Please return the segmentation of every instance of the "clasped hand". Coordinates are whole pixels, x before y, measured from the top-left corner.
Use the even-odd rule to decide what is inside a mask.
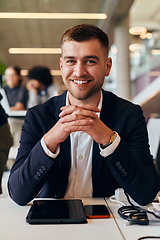
[[[110,129],[99,119],[97,114],[100,113],[100,109],[92,105],[84,104],[80,104],[82,105],[68,105],[61,108],[61,112],[62,111],[59,115],[60,118],[58,122],[52,127],[48,133],[47,132],[44,139],[47,146],[50,150],[50,151],[54,153],[57,145],[61,142],[62,142],[68,137],[70,133],[79,131],[83,131],[90,135],[97,143],[102,143],[100,144],[105,145],[109,143],[111,135],[113,134],[113,131]]]

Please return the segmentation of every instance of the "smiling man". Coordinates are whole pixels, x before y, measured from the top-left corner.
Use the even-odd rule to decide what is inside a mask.
[[[86,24],[82,24],[73,27],[64,33],[61,40],[62,55],[60,59],[60,67],[64,83],[68,90],[59,96],[54,97],[43,104],[32,108],[28,110],[22,130],[20,146],[17,157],[9,178],[8,187],[11,198],[20,205],[24,205],[38,195],[39,197],[68,198],[95,197],[108,197],[114,194],[115,190],[120,187],[124,189],[134,200],[143,205],[147,204],[153,200],[160,188],[157,174],[149,150],[146,126],[142,111],[140,107],[114,95],[113,93],[102,90],[104,78],[109,75],[112,64],[112,60],[108,57],[109,43],[108,36],[101,30],[94,26]]]

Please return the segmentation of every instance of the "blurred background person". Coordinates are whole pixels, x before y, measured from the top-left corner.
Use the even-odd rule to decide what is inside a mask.
[[[9,66],[5,71],[5,76],[6,84],[8,84],[4,87],[10,107],[10,110],[14,111],[17,110],[26,110],[27,105],[28,95],[26,87],[22,85],[22,78],[20,72],[21,69],[17,66]]]
[[[12,136],[10,132],[10,128],[7,120],[8,116],[5,112],[0,102],[0,194],[2,194],[2,178],[6,165],[10,148],[12,146],[13,142]],[[0,93],[0,101],[1,103],[2,96]]]
[[[58,94],[59,89],[57,85],[53,84],[53,78],[50,72],[50,69],[46,67],[42,66],[33,66],[28,72],[28,76],[29,80],[26,86],[27,90],[29,91],[28,108],[39,104],[43,103],[50,98]]]
[[[9,104],[11,112],[12,111],[17,111],[26,110],[27,106],[28,96],[28,92],[25,86],[26,85],[22,85],[22,77],[20,73],[21,69],[18,66],[12,65],[5,70],[5,75],[6,85],[3,87],[5,91]],[[13,146],[10,152],[13,152],[12,156],[16,156],[16,152],[19,146],[19,142],[20,138],[21,130],[24,120],[24,117],[21,117],[21,113],[19,116],[14,117],[10,117],[8,118],[8,122],[10,126],[11,132],[13,139]]]

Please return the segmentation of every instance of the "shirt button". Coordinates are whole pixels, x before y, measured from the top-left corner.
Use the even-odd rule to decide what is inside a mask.
[[[81,180],[82,179],[78,178],[77,181],[80,182]]]
[[[81,155],[80,154],[79,159],[83,159],[83,156]]]

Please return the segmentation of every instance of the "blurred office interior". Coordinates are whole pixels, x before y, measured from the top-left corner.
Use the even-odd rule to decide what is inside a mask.
[[[4,70],[8,65],[15,64],[21,67],[25,85],[27,80],[26,75],[28,69],[35,65],[42,65],[50,67],[55,83],[60,86],[60,93],[65,90],[59,69],[60,45],[60,38],[64,31],[74,25],[82,23],[86,23],[93,24],[99,27],[109,35],[110,41],[110,55],[113,60],[113,67],[110,76],[105,79],[104,85],[104,89],[112,91],[122,97],[141,105],[147,122],[153,116],[157,116],[160,112],[160,23],[160,0],[98,0],[65,0],[61,1],[57,0],[0,0],[0,71],[2,83],[4,79]],[[101,16],[93,15],[93,13],[102,14]],[[39,13],[46,13],[40,16]],[[76,15],[81,13],[86,15]],[[31,15],[26,14],[31,12]]]

